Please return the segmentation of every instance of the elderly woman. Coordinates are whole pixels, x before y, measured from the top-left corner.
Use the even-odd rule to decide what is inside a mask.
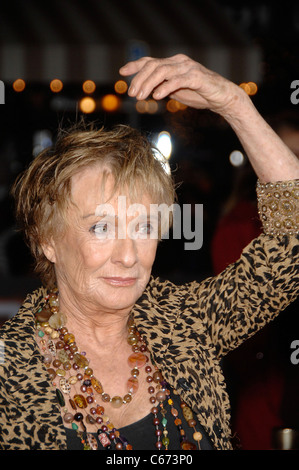
[[[128,94],[139,99],[172,97],[194,108],[208,108],[224,117],[237,134],[257,174],[258,201],[265,232],[244,250],[239,260],[215,278],[179,286],[150,277],[159,236],[163,229],[163,218],[150,216],[152,204],[173,204],[174,192],[172,181],[155,158],[148,141],[138,132],[123,125],[111,130],[79,129],[61,133],[54,147],[46,150],[36,158],[14,187],[18,219],[30,244],[44,286],[28,296],[17,315],[3,326],[0,336],[4,354],[1,366],[0,413],[0,449],[106,449],[161,450],[231,449],[229,401],[220,365],[222,357],[272,319],[296,298],[298,289],[298,228],[299,164],[297,159],[265,122],[242,89],[182,54],[166,59],[145,58],[129,63],[119,71],[124,76],[134,75]],[[145,211],[135,211],[141,204]],[[123,201],[130,210],[124,210]]]

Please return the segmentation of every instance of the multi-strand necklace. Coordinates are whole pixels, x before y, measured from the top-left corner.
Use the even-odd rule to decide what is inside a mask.
[[[57,400],[61,408],[63,421],[75,431],[81,440],[84,450],[98,450],[98,442],[106,449],[132,450],[132,446],[127,440],[115,427],[105,412],[105,404],[109,403],[115,409],[130,403],[138,390],[140,369],[144,367],[148,386],[149,400],[152,406],[153,422],[157,449],[168,449],[169,443],[165,405],[169,405],[171,414],[178,431],[181,449],[188,450],[200,449],[201,433],[195,430],[196,421],[191,410],[182,400],[180,405],[188,426],[193,429],[193,439],[197,442],[197,446],[193,443],[187,440],[178,411],[175,407],[170,395],[169,387],[163,378],[161,371],[152,364],[147,347],[141,338],[132,320],[128,321],[128,335],[127,340],[132,349],[131,353],[128,358],[128,363],[131,368],[131,374],[127,381],[127,393],[122,397],[117,395],[112,397],[104,390],[100,381],[95,377],[89,361],[84,352],[80,351],[73,334],[67,330],[65,317],[59,310],[58,292],[53,292],[46,296],[44,306],[40,308],[36,314],[37,339],[52,383],[56,390]],[[93,425],[99,441],[93,433],[89,432]]]

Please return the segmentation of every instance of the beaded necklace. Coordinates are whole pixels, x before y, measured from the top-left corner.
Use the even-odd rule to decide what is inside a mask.
[[[127,393],[122,397],[117,395],[112,397],[104,390],[100,381],[95,377],[84,352],[80,351],[74,336],[66,327],[66,318],[59,310],[58,292],[54,291],[45,297],[45,305],[38,310],[35,317],[37,338],[49,376],[56,391],[56,397],[62,411],[63,421],[76,431],[85,450],[98,450],[98,441],[91,432],[87,432],[87,427],[94,426],[100,443],[105,449],[132,450],[132,446],[127,440],[115,427],[105,412],[104,404],[109,402],[113,408],[118,408],[131,402],[139,387],[138,378],[140,369],[145,367],[146,379],[148,385],[149,400],[152,405],[153,422],[156,439],[156,448],[167,450],[169,445],[166,414],[168,406],[178,432],[181,450],[193,450],[200,449],[201,433],[195,430],[196,421],[190,408],[181,400],[180,406],[187,424],[193,429],[193,437],[198,446],[187,440],[182,424],[170,395],[169,387],[160,371],[152,362],[146,346],[131,319],[128,322],[128,335],[127,340],[133,350],[127,360],[131,368],[131,375],[127,381]],[[67,400],[73,412],[71,413],[66,405]]]

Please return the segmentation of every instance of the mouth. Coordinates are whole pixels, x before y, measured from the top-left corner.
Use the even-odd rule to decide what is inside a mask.
[[[135,277],[103,277],[103,280],[107,283],[113,286],[120,286],[118,287],[130,286],[134,284],[137,280],[137,278]]]

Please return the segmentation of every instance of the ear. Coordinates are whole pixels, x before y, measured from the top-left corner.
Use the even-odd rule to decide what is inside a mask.
[[[56,263],[57,258],[56,254],[56,250],[55,243],[52,237],[51,238],[51,239],[46,241],[41,244],[42,249],[44,254],[49,261],[53,263]]]

